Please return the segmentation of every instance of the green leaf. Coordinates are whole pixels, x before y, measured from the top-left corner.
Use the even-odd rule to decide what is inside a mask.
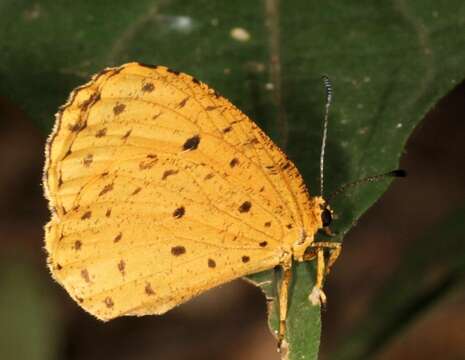
[[[324,99],[324,91],[320,76],[326,73],[334,84],[335,100],[331,111],[325,173],[326,195],[348,181],[396,168],[406,140],[413,129],[435,103],[465,77],[464,55],[465,37],[459,36],[465,20],[465,3],[461,1],[387,1],[327,2],[300,0],[289,2],[273,0],[243,2],[199,0],[190,2],[170,0],[126,2],[121,0],[90,2],[4,0],[0,5],[0,52],[0,95],[8,97],[25,111],[43,128],[50,130],[57,107],[64,103],[71,89],[87,81],[90,75],[105,67],[133,60],[161,64],[192,74],[218,90],[259,123],[286,151],[299,167],[313,195],[318,194],[319,157]],[[320,327],[319,311],[308,304],[307,295],[313,285],[313,274],[303,265],[296,271],[290,307],[290,334],[298,332],[299,337],[291,338],[289,360],[317,358]],[[331,205],[340,218],[333,225],[342,237],[352,225],[381,195],[389,184],[385,182],[363,186],[334,200]],[[230,36],[238,28],[246,30],[245,37]],[[274,271],[265,276],[270,280],[274,279]]]
[[[430,229],[405,250],[399,267],[378,293],[372,301],[364,317],[353,329],[334,353],[332,358],[342,360],[372,358],[396,337],[404,331],[431,308],[440,302],[447,296],[454,293],[456,289],[464,286],[465,274],[465,243],[462,238],[465,231],[465,206],[451,213],[440,223]]]
[[[319,306],[313,306],[308,299],[309,291],[307,291],[313,287],[315,274],[314,264],[302,263],[295,263],[293,267],[293,277],[290,286],[289,305],[286,338],[286,343],[282,351],[284,356],[289,353],[291,355],[290,359],[313,359],[318,357],[320,342],[321,323]],[[276,336],[279,326],[278,304],[275,300],[278,296],[278,286],[280,275],[278,272],[272,272],[267,271],[249,276],[249,280],[260,287],[266,296],[272,309],[269,312],[269,322],[270,326],[274,331]]]

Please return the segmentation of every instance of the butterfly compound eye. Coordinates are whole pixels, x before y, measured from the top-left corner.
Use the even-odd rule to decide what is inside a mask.
[[[324,227],[326,227],[330,225],[332,221],[332,215],[329,209],[324,209],[321,214],[321,218],[323,226]]]

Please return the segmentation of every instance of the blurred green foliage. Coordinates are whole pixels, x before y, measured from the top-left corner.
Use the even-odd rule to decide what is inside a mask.
[[[53,308],[54,304],[46,286],[46,280],[36,273],[35,269],[27,260],[14,257],[6,258],[2,256],[0,260],[0,319],[0,359],[9,359],[51,360],[56,358],[58,352],[61,328],[56,324],[56,313]]]

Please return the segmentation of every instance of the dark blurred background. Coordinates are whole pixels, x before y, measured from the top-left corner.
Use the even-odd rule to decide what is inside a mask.
[[[47,272],[42,230],[49,217],[41,186],[45,139],[53,124],[53,115],[72,89],[103,68],[135,60],[166,65],[192,74],[213,86],[254,119],[278,142],[284,142],[287,122],[289,141],[286,152],[297,164],[314,195],[317,187],[321,119],[324,97],[320,74],[329,74],[335,89],[335,101],[331,110],[326,167],[326,189],[334,189],[343,182],[389,170],[399,164],[409,172],[408,178],[395,180],[384,195],[359,220],[344,239],[343,252],[327,280],[328,307],[322,312],[321,360],[396,359],[465,359],[465,84],[465,47],[464,26],[465,2],[458,0],[439,2],[435,0],[331,2],[311,0],[241,2],[200,0],[192,1],[167,0],[111,1],[1,0],[0,5],[0,206],[0,360],[91,360],[95,359],[232,360],[278,360],[275,341],[268,329],[265,298],[258,288],[239,280],[213,290],[161,316],[117,319],[106,324],[99,322],[79,308]],[[334,227],[344,229],[376,199],[387,182],[364,186],[337,199],[333,208],[340,216]]]
[[[45,134],[34,126],[24,113],[5,99],[0,97],[0,194],[3,205],[0,209],[0,314],[0,352],[9,359],[114,359],[261,360],[278,359],[274,339],[267,330],[265,298],[257,288],[240,280],[220,287],[162,316],[118,319],[105,324],[96,320],[79,308],[51,278],[45,264],[42,227],[48,220],[49,215],[40,184],[44,155]],[[340,343],[350,336],[361,320],[370,315],[370,302],[406,258],[403,254],[415,241],[424,237],[435,225],[444,221],[462,205],[465,197],[465,104],[465,87],[463,83],[442,100],[419,125],[409,140],[400,164],[409,172],[408,178],[395,181],[386,193],[360,220],[345,239],[343,252],[327,282],[326,289],[329,299],[327,310],[323,312],[323,325],[321,358],[328,358]],[[462,279],[456,287],[443,289],[443,294],[397,325],[373,357],[380,359],[465,359],[465,295]],[[432,288],[440,287],[444,274],[439,271],[424,274]],[[447,244],[452,240],[439,236],[433,241]],[[465,242],[463,234],[458,241]],[[461,250],[450,248],[450,252]]]

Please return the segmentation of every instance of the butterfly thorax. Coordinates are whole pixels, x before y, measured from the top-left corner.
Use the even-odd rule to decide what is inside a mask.
[[[326,207],[326,201],[320,196],[310,198],[310,204],[307,221],[304,221],[304,225],[295,227],[285,235],[282,243],[286,245],[282,247],[283,257],[290,256],[296,261],[302,262],[307,248],[313,243],[316,232],[323,227],[321,216],[322,212]]]

